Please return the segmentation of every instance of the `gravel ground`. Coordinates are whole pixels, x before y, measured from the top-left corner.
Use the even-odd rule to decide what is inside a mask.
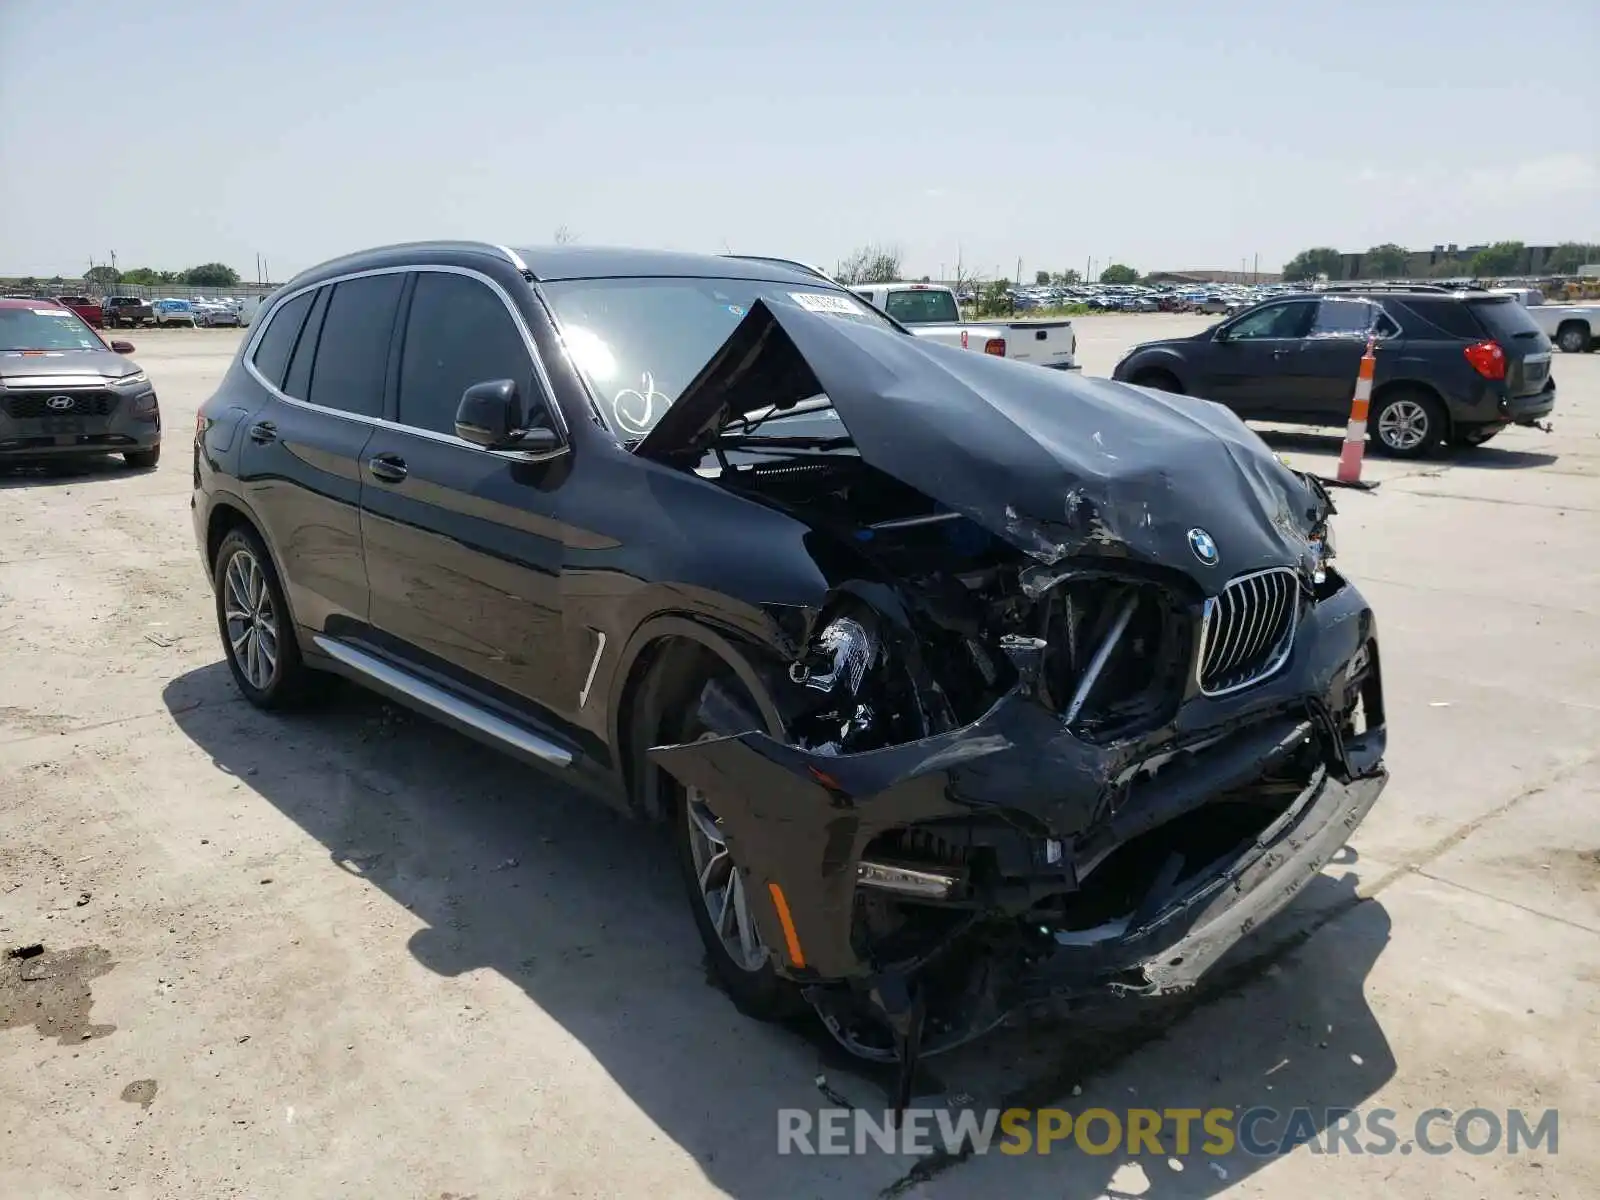
[[[870,1104],[874,1084],[829,1060],[811,1032],[753,1025],[710,986],[663,840],[448,732],[355,691],[316,716],[270,718],[238,701],[226,673],[189,524],[189,428],[238,342],[234,331],[141,331],[138,355],[162,394],[167,458],[156,472],[130,472],[113,459],[64,473],[0,469],[0,949],[39,945],[39,953],[0,961],[0,1195],[214,1197],[847,1196],[1448,1196],[1600,1196],[1600,664],[1595,653],[1600,575],[1600,355],[1555,357],[1561,399],[1553,435],[1514,429],[1469,457],[1424,464],[1370,463],[1376,493],[1339,493],[1341,557],[1375,604],[1384,633],[1394,782],[1342,858],[1192,1002],[1086,1024],[1010,1030],[931,1065],[943,1087],[987,1104],[1395,1109],[1402,1127],[1425,1108],[1560,1108],[1559,1152],[1244,1157],[997,1156],[922,1165],[898,1156],[777,1158],[776,1109],[821,1106],[815,1076]],[[1082,360],[1103,374],[1131,341],[1200,328],[1193,317],[1080,318]],[[1286,458],[1331,473],[1337,434],[1274,435]]]

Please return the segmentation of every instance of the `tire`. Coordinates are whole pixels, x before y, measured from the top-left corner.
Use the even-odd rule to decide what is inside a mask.
[[[123,452],[123,457],[126,465],[131,468],[138,469],[151,469],[156,467],[160,460],[161,448],[159,443],[148,450],[128,451]]]
[[[1135,385],[1176,394],[1185,394],[1183,386],[1170,372],[1159,370],[1141,372],[1130,381]]]
[[[271,559],[257,533],[243,526],[229,532],[220,544],[213,566],[213,584],[218,625],[228,666],[241,693],[254,706],[268,710],[294,707],[309,699],[315,674],[305,665],[296,640],[294,622]],[[261,635],[269,630],[270,640],[264,642]],[[255,633],[253,644],[247,637]]]
[[[1376,406],[1372,414],[1370,428],[1377,446],[1387,455],[1403,459],[1419,459],[1431,456],[1449,434],[1444,409],[1432,395],[1418,389],[1406,388],[1389,392]]]
[[[1556,344],[1564,353],[1586,353],[1591,343],[1590,327],[1576,321],[1563,324],[1558,330]]]
[[[744,880],[725,843],[720,844],[720,856],[726,860],[722,867],[708,860],[717,857],[717,820],[704,799],[662,773],[662,785],[672,801],[672,835],[689,906],[713,975],[743,1014],[761,1020],[783,1020],[803,1010],[804,1002],[796,985],[778,975],[773,963],[777,949],[760,945],[747,905],[739,904]],[[710,687],[719,687],[737,705],[754,715],[758,708],[731,672],[714,664],[716,660],[708,655],[697,658],[697,668],[683,676],[682,685],[665,688],[651,707],[661,718],[652,722],[659,733],[650,742],[686,742],[713,735],[700,718],[701,698]],[[742,915],[745,933],[754,938],[759,952],[745,961],[736,960]],[[730,887],[734,892],[725,906],[731,921],[719,932],[711,907]],[[702,874],[710,874],[706,890],[701,887]],[[761,718],[751,715],[752,726],[761,727]]]

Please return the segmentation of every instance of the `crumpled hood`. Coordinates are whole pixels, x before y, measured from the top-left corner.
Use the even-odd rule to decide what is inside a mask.
[[[788,305],[759,302],[636,451],[667,459],[701,452],[734,418],[774,404],[781,409],[820,392],[827,394],[863,460],[1050,565],[1082,553],[1178,566],[1212,594],[1241,571],[1303,563],[1309,553],[1308,534],[1326,514],[1327,498],[1282,463],[1237,416],[1216,404],[1100,379],[1079,378]],[[1215,563],[1206,564],[1195,549],[1193,531],[1202,531],[1217,550]]]
[[[59,378],[64,377],[119,378],[132,373],[139,368],[130,360],[107,349],[33,352],[0,351],[0,381],[15,383],[36,377]]]

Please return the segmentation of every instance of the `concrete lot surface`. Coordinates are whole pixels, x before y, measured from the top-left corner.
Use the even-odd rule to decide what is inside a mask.
[[[930,1088],[992,1106],[1392,1108],[1403,1136],[1427,1108],[1560,1109],[1558,1151],[1353,1154],[1095,1156],[1061,1145],[1049,1156],[777,1157],[777,1109],[825,1107],[816,1075],[854,1101],[881,1108],[878,1085],[829,1057],[812,1030],[760,1026],[740,1016],[708,979],[664,838],[593,807],[489,751],[354,690],[315,715],[273,718],[243,704],[227,676],[188,516],[192,416],[228,364],[236,332],[140,331],[137,357],[159,385],[167,442],[158,471],[132,473],[113,460],[67,472],[0,470],[0,948],[42,942],[42,956],[0,960],[0,1196],[509,1198],[538,1196],[1057,1197],[1128,1196],[1569,1197],[1600,1196],[1600,355],[1556,355],[1555,433],[1517,430],[1452,461],[1369,464],[1379,490],[1337,493],[1339,554],[1380,615],[1394,781],[1350,847],[1287,913],[1186,1003],[1013,1029],[930,1064]],[[1152,315],[1079,319],[1081,359],[1102,374],[1130,342],[1200,328],[1198,319]],[[1336,433],[1273,436],[1288,459],[1332,474]]]

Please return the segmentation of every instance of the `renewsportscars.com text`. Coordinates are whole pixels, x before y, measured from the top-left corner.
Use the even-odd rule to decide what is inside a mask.
[[[842,1108],[777,1110],[779,1154],[833,1155],[962,1153],[1023,1155],[1074,1152],[1092,1155],[1226,1155],[1237,1152],[1257,1157],[1281,1156],[1304,1146],[1312,1153],[1362,1155],[1559,1153],[1559,1110],[1542,1111],[1432,1108],[1407,1116],[1386,1108],[1275,1109],[1261,1106],[1242,1110],[1218,1108],[1117,1109],[1089,1108],[1076,1113],[1063,1109],[907,1109],[897,1122],[892,1112]]]

